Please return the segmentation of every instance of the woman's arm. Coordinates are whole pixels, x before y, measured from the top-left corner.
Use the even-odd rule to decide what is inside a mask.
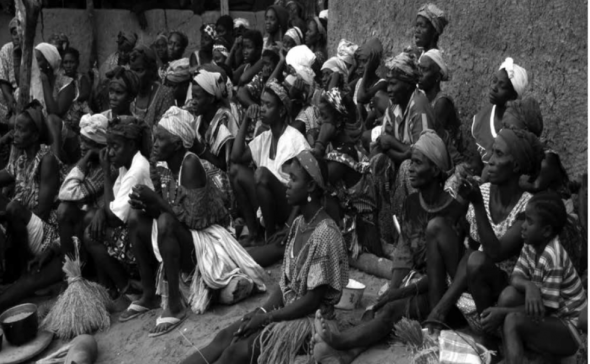
[[[202,152],[196,154],[199,156],[199,157],[208,161],[223,171],[227,171],[227,160],[226,156],[231,152],[234,141],[229,139],[221,148],[218,155],[213,154],[210,150],[202,147],[201,146],[199,150]]]
[[[269,313],[271,316],[273,322],[278,322],[292,320],[304,317],[314,313],[320,306],[321,302],[324,297],[328,287],[327,285],[322,285],[308,292],[301,298],[295,301],[291,304],[287,306]]]
[[[57,173],[59,166],[56,158],[51,154],[47,154],[42,159],[40,167],[40,180],[41,180],[37,205],[32,212],[40,218],[45,221],[49,218],[49,214],[52,209],[59,190],[59,173]]]
[[[69,109],[75,97],[75,86],[73,81],[58,93],[56,101],[53,97],[53,90],[49,81],[49,77],[43,73],[41,76],[44,94],[44,98],[47,110],[47,114],[54,114],[60,117],[63,117]]]
[[[246,84],[251,81],[253,77],[261,71],[263,67],[263,65],[262,56],[257,62],[242,73],[240,77],[238,86],[242,86]]]
[[[88,76],[84,74],[80,79],[79,84],[79,94],[77,100],[81,102],[83,102],[89,100],[91,92],[91,84],[89,79]]]
[[[245,142],[246,135],[251,122],[253,121],[253,117],[257,114],[258,110],[257,105],[252,105],[248,110],[241,125],[236,138],[234,141],[230,160],[234,163],[245,164],[249,163],[252,159],[252,155],[250,149]]]
[[[242,87],[240,87],[237,94],[237,98],[241,105],[246,108],[250,107],[251,105],[256,103],[252,100],[252,99],[249,91],[246,84],[246,86]]]
[[[97,157],[94,151],[89,151],[78,161],[76,165],[68,174],[62,184],[59,191],[58,198],[62,201],[85,201],[91,194],[96,192],[91,185],[85,182],[87,174],[87,166],[93,154]]]
[[[282,78],[283,73],[286,67],[286,64],[285,59],[281,54],[281,57],[277,65],[271,74],[271,75],[268,80],[274,79],[281,80]]]

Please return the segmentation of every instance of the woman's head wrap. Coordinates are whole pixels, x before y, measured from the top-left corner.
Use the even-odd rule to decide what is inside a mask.
[[[158,124],[172,134],[178,137],[182,140],[183,146],[187,149],[191,148],[197,135],[196,132],[196,128],[195,117],[187,111],[175,106],[171,106],[163,115]]]
[[[136,73],[129,70],[123,67],[119,66],[105,74],[109,78],[111,83],[117,83],[123,86],[127,91],[132,98],[136,97],[139,91],[139,79]]]
[[[107,145],[107,136],[108,120],[106,116],[99,113],[94,115],[88,114],[83,115],[80,121],[80,133],[87,138],[99,144],[103,145]]]
[[[312,66],[316,59],[315,54],[305,45],[299,45],[301,46],[296,46],[290,49],[286,57],[286,63],[294,68],[298,75],[309,85],[313,85],[315,76],[315,72],[313,71]]]
[[[121,41],[126,41],[133,47],[136,43],[138,39],[138,37],[136,33],[127,31],[120,31],[118,34],[118,43],[123,42]]]
[[[348,75],[348,69],[347,65],[344,61],[337,57],[333,57],[329,59],[322,65],[321,70],[328,69],[333,71],[334,72],[338,72],[345,76]]]
[[[292,0],[291,0],[287,2],[285,6],[287,8],[292,4],[297,6],[299,10],[300,14],[300,16],[304,16],[305,9],[303,5],[300,1]]]
[[[376,38],[371,38],[358,48],[357,52],[359,56],[363,56],[367,58],[374,56],[381,59],[383,52],[383,47],[381,42]]]
[[[348,113],[346,108],[343,102],[342,96],[338,88],[333,88],[329,90],[322,92],[322,99],[332,106],[336,111],[342,115],[347,115]]]
[[[442,52],[439,50],[434,48],[429,50],[422,55],[422,57],[427,57],[431,59],[433,61],[439,66],[441,75],[441,81],[448,81],[449,79],[449,69],[447,65],[442,56]]]
[[[278,97],[283,105],[287,111],[287,117],[289,117],[291,112],[291,101],[289,97],[288,93],[284,86],[278,83],[276,79],[273,79],[268,81],[265,87],[265,91],[269,91]]]
[[[234,26],[233,24],[234,29],[236,29],[240,27],[244,27],[245,29],[249,29],[250,27],[249,21],[243,18],[237,18],[235,19],[234,20]]]
[[[320,20],[321,19],[316,16],[312,18],[314,19],[313,20],[316,24],[319,34],[322,35],[324,40],[328,39],[327,38],[327,32],[325,28]]]
[[[504,127],[498,134],[497,138],[502,138],[506,143],[514,160],[520,168],[520,173],[524,175],[536,176],[540,169],[542,160],[544,156],[543,148],[537,137],[532,133],[526,130]]]
[[[499,70],[505,70],[511,83],[519,98],[521,98],[525,90],[528,85],[528,76],[526,70],[522,67],[515,64],[512,58],[508,57],[500,66]]]
[[[55,46],[48,43],[40,43],[34,48],[39,51],[40,51],[51,67],[53,69],[54,73],[58,71],[61,65],[61,57],[58,50]]]
[[[446,19],[444,11],[439,8],[435,5],[430,3],[422,5],[419,10],[417,15],[422,16],[430,21],[437,33],[440,35],[443,33],[444,29],[448,23],[448,20]]]
[[[278,5],[272,5],[268,7],[266,11],[272,9],[275,13],[280,26],[279,32],[281,36],[287,31],[288,27],[289,13],[287,9],[282,6]]]
[[[136,142],[137,149],[138,149],[144,157],[149,157],[151,152],[151,147],[152,135],[150,127],[143,121],[133,116],[118,116],[109,122],[109,126],[107,129],[107,139],[118,137]]]
[[[176,84],[188,81],[191,79],[190,63],[188,58],[182,58],[176,61],[171,62],[165,74],[165,79]]]
[[[168,36],[166,32],[159,32],[156,37],[154,41],[154,43],[155,43],[160,40],[165,40],[167,43],[168,39]]]
[[[293,27],[288,29],[285,35],[290,37],[294,41],[296,45],[301,45],[303,42],[303,34],[299,28],[300,27],[295,26]]]
[[[20,22],[17,17],[13,17],[9,23],[9,30],[12,31],[12,29],[16,29],[20,26]]]
[[[211,23],[210,24],[206,24],[202,25],[201,30],[201,32],[207,34],[211,39],[216,40],[217,38],[216,25]]]
[[[434,130],[430,129],[426,129],[421,134],[417,142],[413,146],[414,149],[419,151],[423,154],[435,165],[442,171],[445,177],[451,174],[453,167],[453,163],[448,152],[445,142],[438,136]]]
[[[201,68],[196,72],[193,81],[199,85],[203,90],[209,94],[214,96],[217,100],[221,100],[227,98],[228,94],[226,83],[221,73],[217,72],[211,72]]]
[[[62,51],[68,48],[70,43],[68,36],[63,33],[54,33],[49,39],[49,43],[55,45],[58,49]]]
[[[345,39],[342,39],[339,44],[337,50],[337,57],[345,62],[350,65],[354,63],[354,55],[359,47],[355,44]]]
[[[326,190],[326,182],[318,161],[315,157],[310,150],[302,150],[295,158],[299,163],[305,170],[321,190]]]
[[[217,51],[225,57],[229,57],[229,48],[230,48],[227,42],[224,38],[218,38],[213,46],[213,51]]]
[[[389,70],[389,76],[409,83],[416,84],[418,81],[419,75],[419,71],[417,65],[415,57],[413,54],[403,52],[398,55],[390,58],[385,61],[385,65]]]
[[[47,129],[44,115],[43,114],[43,107],[41,103],[37,100],[33,100],[32,102],[27,105],[23,111],[23,113],[27,114],[29,118],[33,121],[40,135],[40,142],[43,143],[47,134]]]
[[[328,19],[328,14],[329,16],[328,9],[320,11],[319,16],[317,16],[321,19],[329,20]]]
[[[508,102],[506,111],[513,115],[525,126],[525,130],[530,131],[538,137],[540,137],[542,133],[544,125],[540,106],[536,99],[530,97],[522,99]]]

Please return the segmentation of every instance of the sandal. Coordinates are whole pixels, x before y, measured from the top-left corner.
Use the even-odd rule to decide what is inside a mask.
[[[121,314],[119,318],[119,322],[125,322],[133,319],[151,310],[151,309],[132,302],[126,310],[126,311]]]
[[[149,333],[148,336],[152,338],[167,334],[176,328],[181,325],[188,315],[185,308],[181,317],[180,318],[172,317],[161,317],[161,316],[156,319],[156,328],[157,328],[163,325],[169,325],[164,331],[152,333]]]

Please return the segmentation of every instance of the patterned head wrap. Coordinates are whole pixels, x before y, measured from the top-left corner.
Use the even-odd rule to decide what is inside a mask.
[[[508,57],[500,66],[499,70],[505,70],[511,83],[519,98],[521,98],[526,89],[528,85],[528,77],[527,72],[524,68],[520,66],[515,64],[512,58]]]
[[[144,131],[147,127],[143,122],[132,116],[119,116],[110,121],[107,130],[107,138],[117,137],[121,137],[129,140],[136,141],[140,140],[143,137]]]
[[[390,58],[385,61],[385,66],[389,69],[388,77],[394,78],[410,83],[415,84],[418,82],[419,74],[418,68],[416,62],[415,56],[412,54],[403,52],[398,55]]]
[[[439,8],[435,5],[430,3],[422,5],[419,10],[417,15],[425,18],[429,20],[438,34],[440,35],[443,33],[444,29],[448,23],[448,20],[446,19],[444,11]]]
[[[14,17],[9,23],[9,30],[12,31],[12,29],[16,29],[20,26],[20,22],[17,17]]]
[[[285,35],[290,37],[294,41],[296,45],[301,45],[303,42],[303,34],[299,28],[300,27],[295,26],[293,27],[288,29]]]
[[[540,169],[542,160],[544,156],[543,148],[540,142],[536,136],[530,132],[521,129],[503,128],[498,134],[497,138],[503,138],[508,146],[515,162],[519,165],[521,174],[535,176]]]
[[[131,46],[135,46],[136,42],[137,42],[138,38],[137,34],[127,31],[120,31],[118,34],[118,42],[127,41]]]
[[[182,140],[183,146],[187,149],[191,148],[197,135],[196,132],[196,127],[195,118],[187,111],[175,106],[171,106],[163,115],[158,124],[161,127],[165,129],[173,135],[177,136]]]
[[[107,145],[107,137],[108,119],[104,115],[99,113],[94,115],[86,114],[81,118],[80,123],[80,133],[87,138],[99,144],[103,145]]]
[[[53,69],[54,73],[58,71],[61,65],[61,57],[56,47],[48,43],[40,43],[34,48],[39,51],[40,51],[51,67]]]
[[[250,27],[249,21],[243,18],[237,18],[235,19],[234,20],[234,29],[236,29],[240,27],[245,27],[243,28],[249,29]]]
[[[217,38],[216,25],[211,23],[212,24],[204,24],[201,28],[201,32],[207,34],[210,38],[214,40]]]
[[[211,95],[212,95],[218,100],[226,99],[228,95],[226,83],[223,78],[221,73],[215,72],[210,72],[204,69],[199,69],[193,79],[193,81],[199,85],[205,91]]]
[[[265,91],[269,91],[278,97],[283,105],[286,109],[289,116],[291,112],[291,101],[288,95],[288,93],[284,86],[278,83],[276,79],[272,79],[267,82],[265,89]]]
[[[331,105],[336,111],[342,115],[347,115],[348,113],[346,108],[344,105],[340,91],[338,88],[333,88],[329,90],[322,92],[322,99]]]
[[[317,159],[310,150],[303,150],[295,157],[301,165],[321,190],[326,190],[326,185],[323,174]]]
[[[188,58],[182,58],[176,61],[171,62],[166,72],[165,77],[168,81],[178,84],[179,83],[185,82],[191,79],[191,74],[189,60]]]
[[[229,52],[226,46],[222,44],[214,44],[213,49],[213,51],[217,51],[225,57],[229,57]]]
[[[315,76],[314,72],[311,68],[316,59],[315,54],[305,45],[299,45],[301,46],[296,46],[290,49],[286,57],[286,63],[294,68],[298,75],[309,85],[313,85]]]
[[[119,66],[114,69],[106,74],[107,78],[109,78],[111,83],[117,83],[123,86],[131,96],[131,97],[135,98],[137,96],[139,89],[139,79],[136,73],[127,69]]]
[[[542,115],[539,103],[533,97],[525,97],[527,98],[508,102],[506,111],[515,117],[525,126],[525,130],[530,131],[538,137],[540,137],[544,128]]]
[[[318,29],[318,31],[324,38],[325,39],[327,38],[327,34],[326,30],[322,24],[320,20],[316,15],[314,18],[313,16],[313,20],[316,24]]]
[[[168,36],[166,32],[162,32],[158,33],[154,42],[155,43],[160,40],[165,40],[167,43],[168,39]]]
[[[337,50],[337,57],[339,58],[348,64],[353,64],[354,60],[354,55],[359,47],[355,44],[345,39],[342,39],[339,44]]]
[[[453,164],[444,141],[431,129],[426,129],[421,134],[417,142],[413,146],[414,149],[419,151],[423,154],[443,172],[448,177],[451,173],[453,168]]]
[[[348,69],[347,65],[344,61],[337,57],[333,57],[329,59],[322,65],[321,70],[328,69],[333,71],[334,72],[338,72],[345,76],[348,75]]]
[[[447,65],[442,56],[442,52],[440,50],[436,49],[433,48],[423,54],[422,57],[427,57],[431,59],[433,61],[439,66],[441,75],[441,81],[448,81],[450,77],[449,73],[449,69]]]

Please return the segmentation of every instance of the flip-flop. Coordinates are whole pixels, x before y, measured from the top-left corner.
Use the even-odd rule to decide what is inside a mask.
[[[148,337],[152,338],[167,334],[176,328],[181,325],[188,315],[187,314],[185,309],[183,313],[180,318],[172,317],[161,317],[161,316],[156,319],[156,328],[162,325],[169,325],[167,329],[163,331],[155,333],[148,333]]]
[[[125,322],[133,319],[141,315],[142,314],[151,310],[150,308],[146,307],[140,305],[135,303],[131,303],[124,313],[119,317],[119,322]],[[126,314],[128,313],[128,315],[126,316],[122,316]]]

